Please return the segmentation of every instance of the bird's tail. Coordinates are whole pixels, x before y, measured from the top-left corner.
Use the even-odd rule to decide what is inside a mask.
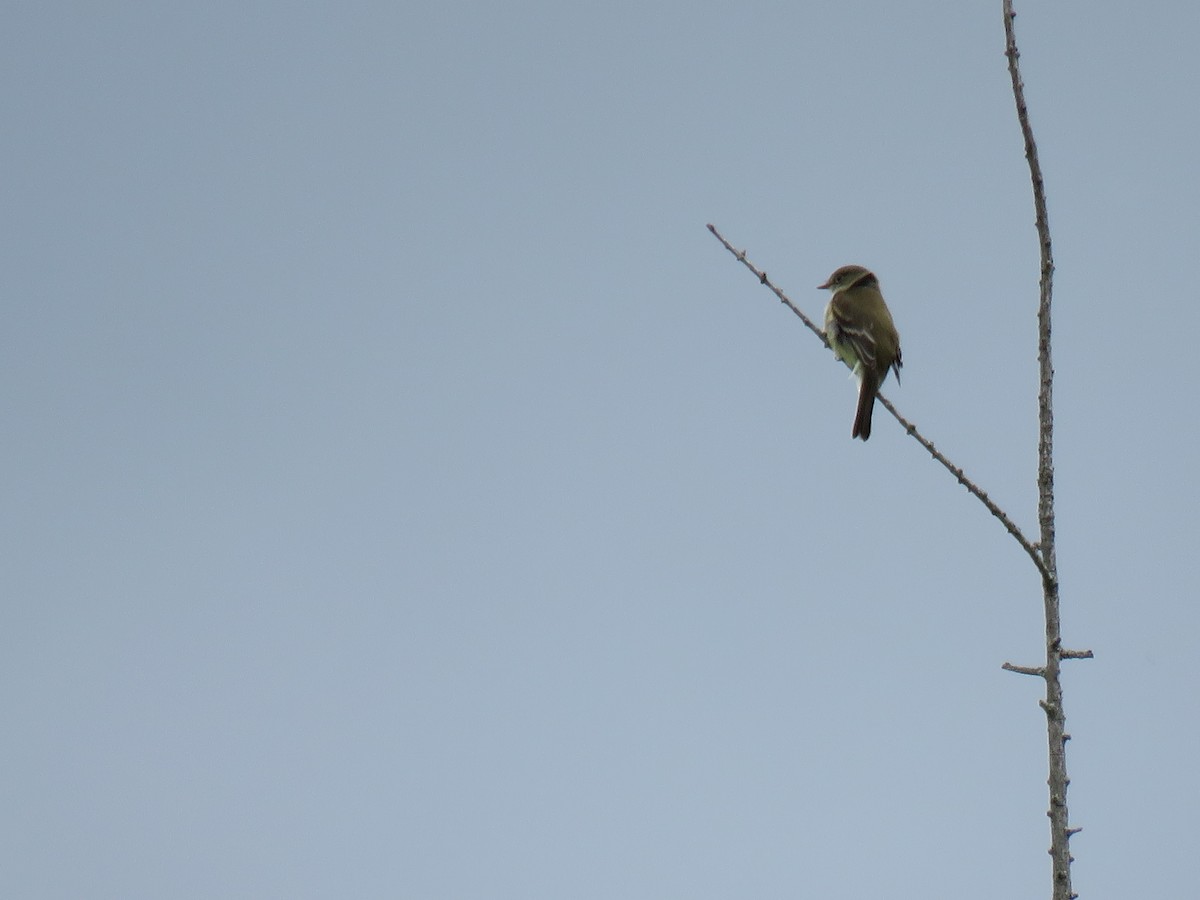
[[[857,408],[852,430],[852,438],[860,438],[864,441],[869,439],[871,432],[873,411],[879,387],[878,381],[868,372],[864,372],[861,381]]]

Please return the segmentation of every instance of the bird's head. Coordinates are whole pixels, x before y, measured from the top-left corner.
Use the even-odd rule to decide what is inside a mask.
[[[818,289],[827,289],[835,293],[845,290],[857,285],[864,284],[877,283],[876,276],[866,268],[856,265],[846,265],[836,270],[824,284],[820,285]]]

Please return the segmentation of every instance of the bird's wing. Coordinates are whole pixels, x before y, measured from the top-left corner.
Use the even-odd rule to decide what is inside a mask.
[[[848,317],[838,303],[834,302],[830,304],[831,317],[839,340],[850,345],[858,360],[866,367],[874,370],[878,354],[875,341],[869,327]]]

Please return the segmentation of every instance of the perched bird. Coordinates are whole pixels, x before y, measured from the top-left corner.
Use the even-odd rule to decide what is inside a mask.
[[[859,397],[851,437],[865,441],[870,437],[873,410],[876,396],[890,368],[894,370],[898,383],[902,364],[899,335],[883,298],[877,277],[863,266],[847,265],[836,270],[820,288],[832,291],[832,296],[825,313],[826,335],[836,357],[848,365],[859,382]]]

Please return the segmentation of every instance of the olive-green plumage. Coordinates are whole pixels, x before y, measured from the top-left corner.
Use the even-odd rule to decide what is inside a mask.
[[[861,266],[847,265],[836,270],[820,288],[832,290],[833,294],[825,313],[826,335],[836,357],[849,365],[860,384],[859,397],[851,437],[866,441],[870,437],[872,416],[876,396],[890,368],[895,371],[898,382],[902,365],[899,335],[882,295],[876,275]]]

